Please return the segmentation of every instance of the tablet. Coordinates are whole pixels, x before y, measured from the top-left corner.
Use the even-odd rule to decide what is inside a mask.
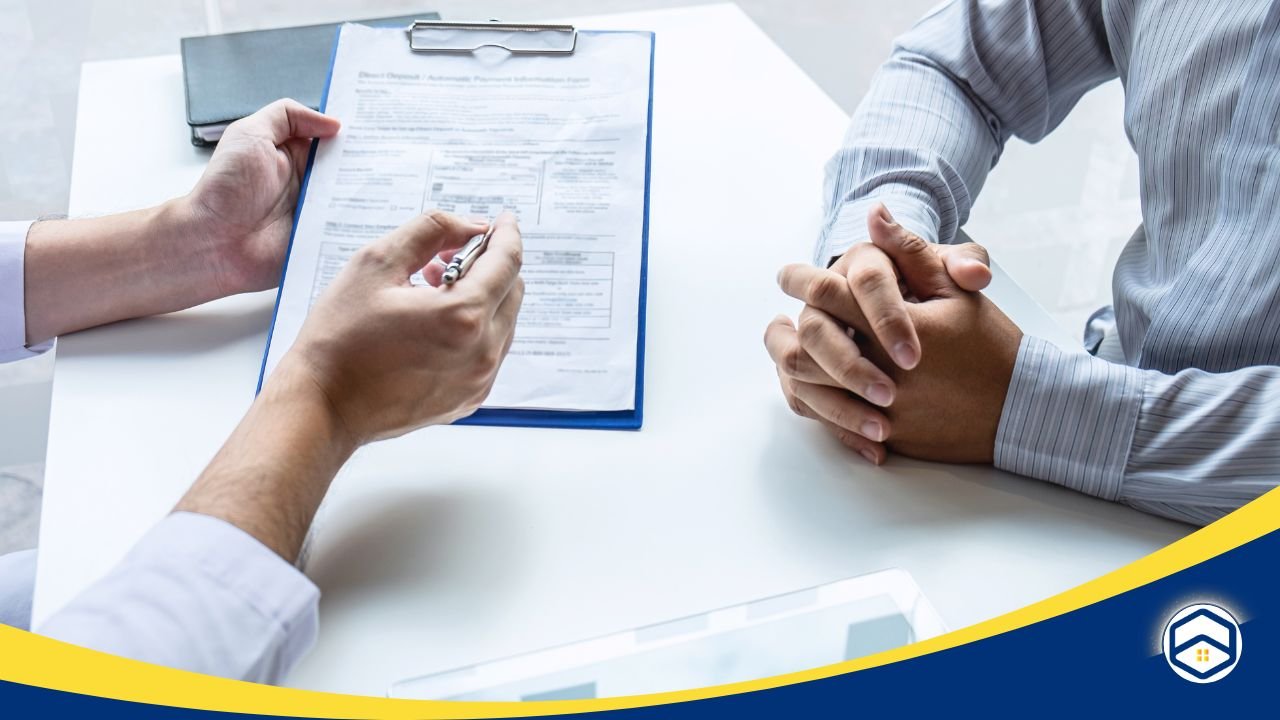
[[[533,701],[625,696],[688,689],[757,679],[814,668],[883,651],[938,635],[947,628],[907,571],[891,569],[578,642],[396,682],[387,693],[394,698],[505,701]]]

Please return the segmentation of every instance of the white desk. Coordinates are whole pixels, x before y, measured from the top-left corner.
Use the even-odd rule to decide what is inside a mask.
[[[337,479],[322,518],[309,572],[323,590],[321,639],[292,679],[298,686],[381,695],[395,679],[583,638],[888,567],[908,569],[952,627],[965,625],[1030,603],[1118,567],[1182,536],[1189,528],[990,469],[945,467],[895,460],[883,469],[871,468],[785,408],[760,337],[771,316],[794,308],[773,285],[778,266],[808,258],[819,220],[822,164],[839,143],[846,116],[735,7],[723,5],[594,19],[582,25],[657,30],[645,427],[639,433],[485,428],[436,428],[362,450]],[[251,401],[274,294],[266,293],[229,299],[175,315],[120,324],[62,339],[54,391],[35,613],[43,619],[114,563],[146,528],[165,514],[210,458]],[[195,181],[207,156],[187,145],[177,57],[86,64],[82,80],[71,201],[74,214],[105,212],[153,203],[183,191]],[[992,295],[1025,327],[1039,333],[1061,332],[1011,283],[1002,277]],[[456,467],[434,467],[446,447],[471,460]]]

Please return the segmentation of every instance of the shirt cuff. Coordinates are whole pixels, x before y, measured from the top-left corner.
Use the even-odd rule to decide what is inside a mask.
[[[826,268],[856,243],[868,240],[867,217],[872,207],[878,203],[883,203],[898,222],[909,231],[931,242],[938,242],[939,222],[932,208],[915,198],[890,192],[881,192],[843,203],[827,222],[816,245],[813,264]]]
[[[31,223],[30,221],[16,222],[0,222],[0,363],[18,360],[39,355],[53,345],[51,340],[30,348],[26,346],[24,266],[26,239]]]
[[[1120,498],[1125,469],[1142,400],[1143,371],[1083,354],[1064,352],[1041,338],[1023,336],[1003,409],[995,443],[994,464],[1000,469],[1054,483],[1114,502]]]
[[[175,512],[160,523],[132,551],[129,562],[161,562],[167,558],[180,557],[198,567],[218,585],[239,598],[259,615],[282,630],[283,638],[277,649],[283,667],[291,667],[313,645],[317,633],[319,590],[300,570],[244,530],[223,520],[199,513]]]

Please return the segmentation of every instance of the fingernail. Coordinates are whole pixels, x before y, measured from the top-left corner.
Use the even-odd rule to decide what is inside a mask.
[[[876,455],[872,451],[868,450],[861,450],[860,453],[868,462],[874,465],[878,465]]]
[[[865,396],[867,400],[881,407],[885,407],[891,404],[892,400],[892,392],[888,385],[881,383],[874,383],[867,388]]]
[[[861,434],[865,437],[876,442],[880,442],[884,440],[882,427],[878,422],[872,421],[865,421],[861,427]]]
[[[895,345],[892,351],[893,360],[903,369],[911,369],[918,363],[919,357],[918,353],[914,347],[909,343],[904,341]]]
[[[888,223],[892,224],[896,224],[896,220],[885,205],[881,204],[879,208],[879,214],[882,219]]]

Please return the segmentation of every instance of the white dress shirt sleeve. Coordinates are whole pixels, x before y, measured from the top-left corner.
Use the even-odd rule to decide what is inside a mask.
[[[24,268],[26,237],[32,222],[0,222],[0,363],[15,361],[40,354],[53,345],[51,340],[30,348],[26,346]]]
[[[226,522],[203,514],[173,513],[151,530],[117,567],[34,630],[39,633],[63,641],[143,661],[218,676],[264,683],[278,683],[311,646],[316,635],[319,591],[305,575],[247,533]]]

